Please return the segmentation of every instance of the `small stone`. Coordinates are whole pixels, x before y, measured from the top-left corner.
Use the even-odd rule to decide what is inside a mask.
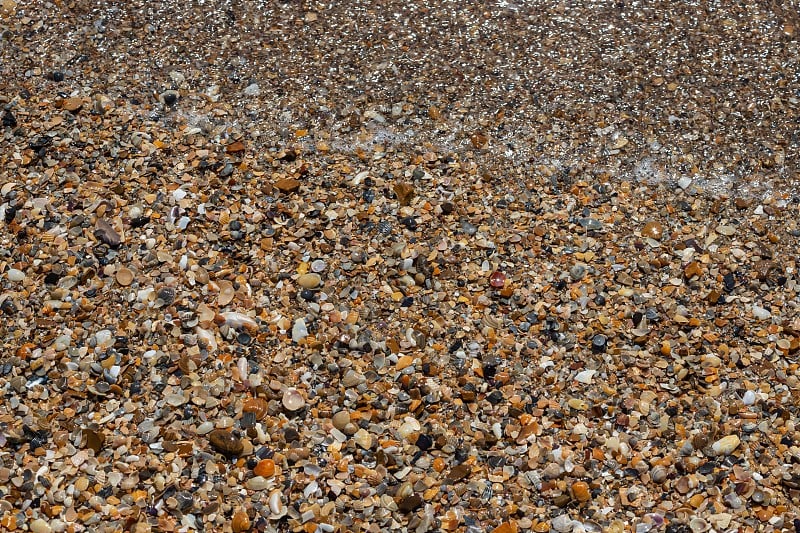
[[[249,85],[243,91],[244,95],[252,97],[254,96],[258,96],[261,92],[260,86],[257,83],[253,83]]]
[[[574,499],[581,503],[589,501],[591,498],[591,494],[588,483],[582,481],[574,482],[571,488],[572,495]]]
[[[570,267],[569,272],[570,276],[573,281],[578,281],[584,278],[586,274],[587,270],[585,266],[580,264]]]
[[[280,191],[285,194],[289,194],[297,192],[299,190],[301,183],[299,180],[292,178],[280,178],[272,185]]]
[[[495,288],[503,288],[506,282],[506,275],[499,271],[494,271],[490,276],[489,281],[491,286]]]
[[[399,201],[401,206],[406,206],[410,204],[412,199],[415,195],[415,191],[414,186],[408,183],[398,183],[394,185],[393,189]]]
[[[592,341],[592,350],[596,353],[601,353],[606,351],[607,345],[607,339],[603,334],[598,334],[593,336]]]
[[[309,289],[314,289],[320,286],[322,282],[321,276],[316,273],[307,273],[298,277],[297,282],[302,288]]]
[[[264,459],[259,461],[257,465],[253,471],[256,476],[260,476],[264,478],[268,478],[272,477],[275,473],[275,464],[274,460],[270,459]]]
[[[768,310],[764,308],[754,304],[752,307],[752,313],[755,318],[759,320],[766,320],[770,318],[772,314]]]
[[[452,468],[451,471],[447,474],[446,479],[449,483],[454,483],[459,481],[467,477],[471,472],[471,467],[468,465],[462,463]]]
[[[719,234],[725,236],[731,236],[735,234],[736,230],[733,226],[725,225],[720,225],[716,227],[715,231]]]
[[[713,443],[712,448],[714,452],[718,455],[729,455],[739,446],[740,442],[740,438],[736,435],[729,435],[720,439]]]
[[[513,521],[505,522],[493,529],[491,533],[518,533],[518,528],[517,524]]]
[[[160,98],[163,103],[168,106],[172,106],[176,104],[179,97],[179,93],[174,90],[168,90],[161,94]]]
[[[100,240],[112,248],[117,248],[121,243],[121,237],[107,221],[103,219],[98,219],[96,223],[95,236]]]
[[[7,271],[7,276],[10,281],[15,282],[19,282],[25,280],[25,274],[23,271],[13,268],[12,268]]]
[[[417,494],[413,494],[402,499],[398,505],[398,508],[401,512],[408,513],[420,507],[424,502],[421,496]]]
[[[686,176],[684,176],[678,179],[678,186],[682,189],[684,190],[688,188],[692,183],[692,179]]]
[[[282,403],[287,411],[297,411],[305,406],[305,399],[297,389],[293,388],[286,388],[282,397]]]
[[[650,238],[657,240],[661,240],[663,236],[664,229],[662,224],[656,221],[648,221],[644,226],[641,231],[642,236]]]
[[[64,100],[62,105],[62,109],[74,113],[80,110],[83,105],[83,99],[76,97],[72,97]]]
[[[33,533],[51,533],[51,527],[45,520],[41,519],[36,519],[31,521],[28,525],[29,529]]]
[[[742,400],[743,404],[748,406],[753,405],[754,405],[756,401],[756,396],[753,390],[747,390],[744,394]]]
[[[244,446],[240,438],[236,436],[232,433],[226,430],[220,429],[212,431],[209,435],[209,440],[213,448],[225,455],[231,457],[240,456],[244,449]]]
[[[351,422],[351,417],[348,411],[344,410],[340,410],[335,413],[332,418],[332,423],[335,428],[339,430],[343,430],[345,426]]]

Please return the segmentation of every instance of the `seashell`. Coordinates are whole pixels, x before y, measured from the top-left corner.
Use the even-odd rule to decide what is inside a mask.
[[[286,515],[287,509],[282,499],[280,491],[276,489],[271,492],[269,498],[268,502],[271,513],[270,519],[276,520]]]
[[[254,414],[257,420],[262,420],[268,415],[268,402],[262,398],[248,398],[243,401],[242,408],[242,412],[249,412]]]
[[[284,392],[282,399],[282,403],[285,408],[289,411],[296,411],[304,407],[306,403],[304,398],[297,389],[293,388],[287,388]]]
[[[258,329],[258,324],[254,319],[247,315],[236,312],[225,312],[220,314],[223,323],[234,329],[244,329],[253,331]]]
[[[234,515],[231,522],[231,526],[234,533],[239,533],[244,532],[249,530],[251,526],[251,521],[247,514],[243,509],[239,509]]]
[[[689,527],[693,533],[704,533],[709,530],[711,526],[703,519],[698,517],[693,517],[689,523]]]
[[[658,465],[654,467],[651,473],[651,479],[656,483],[660,484],[664,482],[667,478],[668,473],[666,468],[662,465]]]
[[[122,268],[118,269],[115,275],[116,281],[122,286],[129,286],[133,282],[134,276],[132,271],[125,267],[120,267]]]

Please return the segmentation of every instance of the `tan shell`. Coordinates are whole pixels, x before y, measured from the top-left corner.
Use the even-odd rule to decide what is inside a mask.
[[[115,280],[122,286],[127,286],[131,285],[134,279],[134,275],[132,271],[126,267],[122,267],[117,270],[115,276]]]

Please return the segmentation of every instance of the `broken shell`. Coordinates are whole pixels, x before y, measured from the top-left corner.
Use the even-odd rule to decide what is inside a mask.
[[[270,510],[272,514],[270,517],[272,519],[278,519],[282,517],[287,513],[287,509],[283,502],[280,491],[276,489],[271,492],[268,502]]]
[[[246,413],[249,412],[254,413],[257,420],[263,420],[266,416],[268,412],[268,402],[262,398],[246,398],[242,404],[242,412]]]

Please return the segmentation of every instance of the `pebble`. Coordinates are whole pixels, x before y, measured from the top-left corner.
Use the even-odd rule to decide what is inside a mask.
[[[315,289],[321,285],[322,281],[321,276],[317,273],[309,273],[301,275],[296,282],[303,288],[308,289]]]
[[[650,221],[646,222],[641,231],[642,236],[651,238],[657,240],[661,240],[663,236],[664,230],[663,226],[659,221]]]
[[[22,271],[14,268],[10,268],[6,274],[9,280],[13,282],[19,282],[25,280],[25,273]]]
[[[29,530],[33,533],[49,533],[52,531],[51,527],[45,520],[41,519],[34,519],[28,524]]]
[[[718,455],[730,455],[740,444],[740,438],[736,435],[728,435],[718,440],[712,444],[713,451]]]
[[[343,430],[346,425],[350,423],[351,419],[349,412],[344,410],[340,410],[334,414],[332,419],[332,423],[335,428],[339,430]]]
[[[208,435],[212,447],[224,455],[232,457],[241,455],[244,450],[244,446],[240,438],[236,436],[229,431],[222,429],[216,429]]]

